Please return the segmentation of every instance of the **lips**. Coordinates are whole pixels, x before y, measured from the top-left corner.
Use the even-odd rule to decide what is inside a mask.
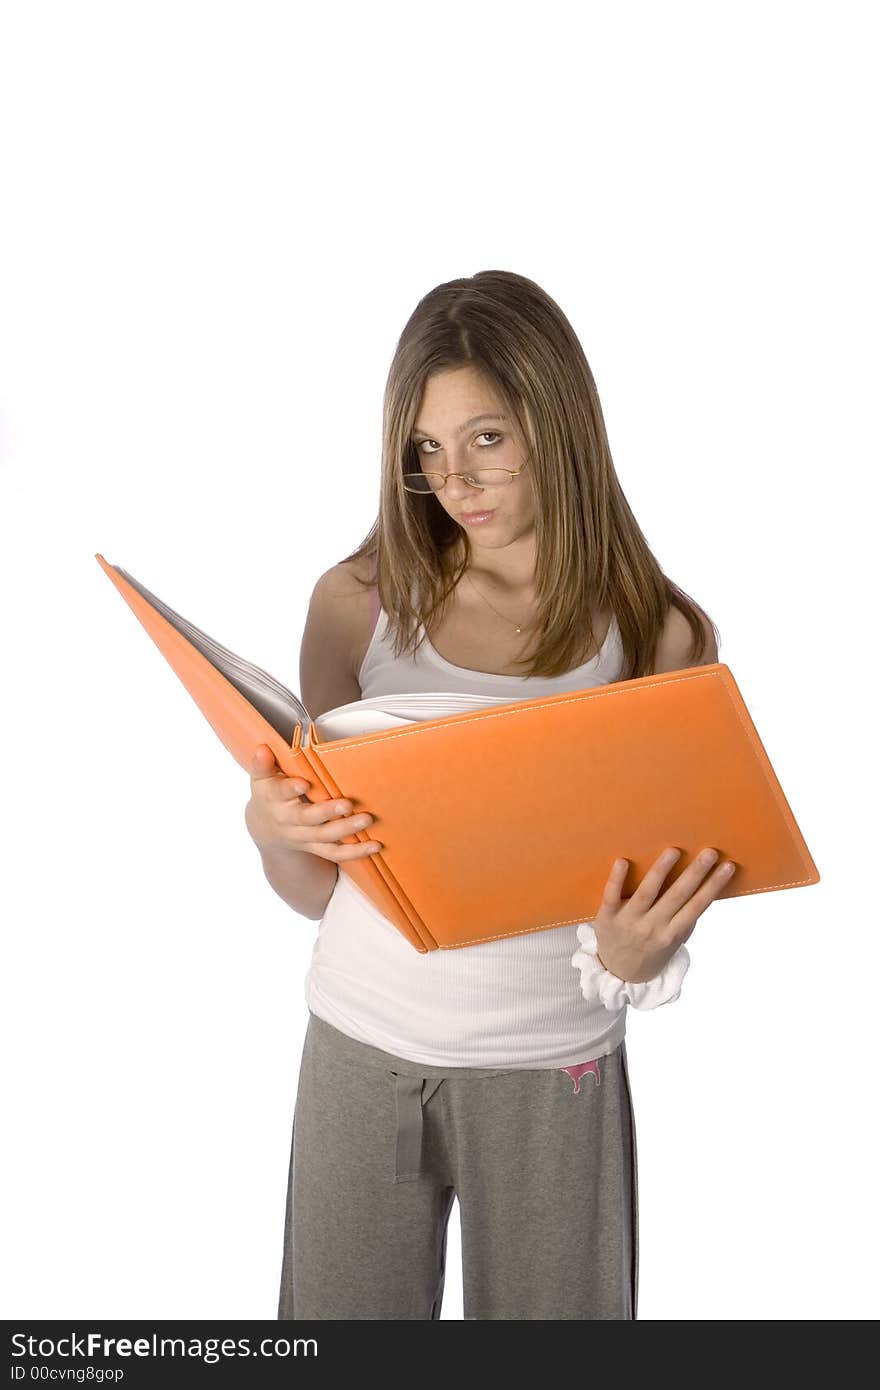
[[[460,514],[465,518],[473,518],[479,516],[485,516],[492,515],[495,509],[486,509],[486,510]]]

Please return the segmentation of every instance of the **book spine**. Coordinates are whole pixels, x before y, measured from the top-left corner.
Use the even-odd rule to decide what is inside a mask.
[[[383,915],[387,917],[420,953],[438,949],[436,942],[382,857],[382,850],[369,856],[339,863],[339,870],[347,874]],[[324,797],[316,796],[308,797],[313,802],[331,798],[345,800],[347,795],[340,790],[312,744],[299,750],[311,767],[315,783],[325,793]],[[366,843],[373,837],[365,831],[359,831],[345,839],[342,843]]]

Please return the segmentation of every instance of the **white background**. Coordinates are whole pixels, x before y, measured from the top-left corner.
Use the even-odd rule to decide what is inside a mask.
[[[98,550],[212,635],[296,688],[301,630],[314,580],[363,539],[378,508],[381,395],[397,337],[419,298],[441,281],[489,268],[512,269],[541,283],[569,316],[595,373],[619,479],[661,566],[706,609],[820,873],[820,885],[713,904],[691,937],[692,968],[676,1004],[627,1018],[640,1178],[640,1319],[847,1319],[876,1317],[876,992],[878,979],[874,706],[877,411],[876,49],[870,4],[481,4],[47,3],[32,0],[0,9],[0,431],[3,753],[3,1316],[41,1318],[275,1318],[291,1125],[306,1012],[303,987],[317,925],[292,913],[269,888],[242,819],[250,786],[99,567]],[[462,1318],[457,1207],[450,1227],[444,1319]]]

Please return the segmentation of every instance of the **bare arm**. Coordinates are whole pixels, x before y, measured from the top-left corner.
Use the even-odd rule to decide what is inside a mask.
[[[315,719],[331,709],[361,698],[361,692],[353,671],[353,658],[370,597],[361,591],[343,566],[335,566],[319,578],[311,598],[300,650],[300,690],[302,701]],[[311,920],[321,920],[339,877],[338,861],[308,852],[295,852],[282,848],[260,850],[264,875],[276,894],[297,913]],[[362,857],[363,846],[339,846],[342,857]]]
[[[294,853],[279,852],[274,855],[267,853],[261,855],[264,875],[276,894],[299,915],[315,921],[322,920],[335,887],[339,872],[337,864],[307,852]]]

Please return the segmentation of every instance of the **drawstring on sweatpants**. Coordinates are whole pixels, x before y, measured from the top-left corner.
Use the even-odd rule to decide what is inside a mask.
[[[421,1160],[423,1125],[423,1106],[442,1084],[443,1078],[413,1076],[392,1072],[396,1079],[395,1095],[397,1118],[396,1153],[394,1182],[416,1180],[421,1174]]]

